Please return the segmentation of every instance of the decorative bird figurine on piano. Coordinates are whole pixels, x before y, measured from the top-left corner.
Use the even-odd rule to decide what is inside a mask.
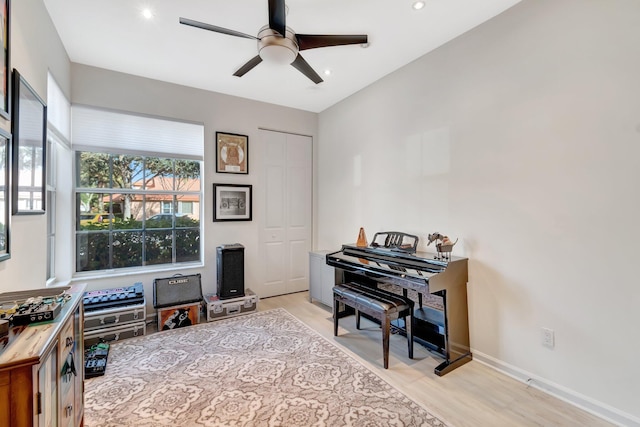
[[[448,236],[443,235],[438,232],[435,232],[428,235],[428,241],[427,246],[434,242],[436,242],[437,255],[433,258],[444,260],[450,260],[453,246],[457,243],[458,239],[454,242],[451,241]]]

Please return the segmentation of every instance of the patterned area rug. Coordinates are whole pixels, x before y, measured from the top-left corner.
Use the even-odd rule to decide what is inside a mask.
[[[277,309],[158,333],[115,343],[111,346],[106,375],[85,381],[85,425],[89,427],[126,426],[305,426],[445,426],[445,423],[408,398],[283,309]]]

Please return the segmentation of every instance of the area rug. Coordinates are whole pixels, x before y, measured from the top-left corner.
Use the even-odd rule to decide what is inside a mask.
[[[130,426],[280,426],[284,427],[339,426],[446,426],[444,422],[402,394],[361,364],[281,308],[243,316],[161,332],[112,344],[105,376],[85,380],[85,427]]]

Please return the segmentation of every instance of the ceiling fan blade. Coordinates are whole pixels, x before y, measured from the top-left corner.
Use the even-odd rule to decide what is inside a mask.
[[[236,71],[233,75],[239,77],[241,77],[256,66],[262,62],[262,58],[258,55],[257,55],[246,63]]]
[[[296,34],[296,37],[299,48],[299,50],[303,50],[324,47],[344,45],[355,44],[364,44],[368,43],[368,35],[318,35]]]
[[[257,37],[253,36],[240,32],[209,24],[185,18],[180,17],[179,20],[180,23],[186,25],[215,32],[233,36],[252,39],[259,40]]]
[[[272,30],[277,31],[280,35],[285,36],[286,28],[286,19],[285,0],[269,0],[268,4],[269,10],[269,26]]]
[[[297,69],[316,84],[323,82],[323,80],[312,68],[300,54],[298,54],[295,60],[290,64]]]

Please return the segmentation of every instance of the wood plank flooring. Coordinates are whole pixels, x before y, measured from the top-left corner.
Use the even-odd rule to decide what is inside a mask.
[[[404,337],[396,335],[391,336],[389,370],[383,369],[381,334],[379,327],[363,318],[360,330],[356,330],[354,315],[340,319],[339,337],[333,337],[333,326],[330,308],[315,302],[309,302],[307,292],[262,299],[258,304],[258,310],[262,311],[282,307],[330,341],[334,342],[346,352],[413,400],[452,425],[457,427],[472,426],[610,426],[613,425],[580,409],[496,371],[474,360],[439,378],[432,370],[443,360],[419,345],[415,345],[414,360],[408,359],[406,341]]]

